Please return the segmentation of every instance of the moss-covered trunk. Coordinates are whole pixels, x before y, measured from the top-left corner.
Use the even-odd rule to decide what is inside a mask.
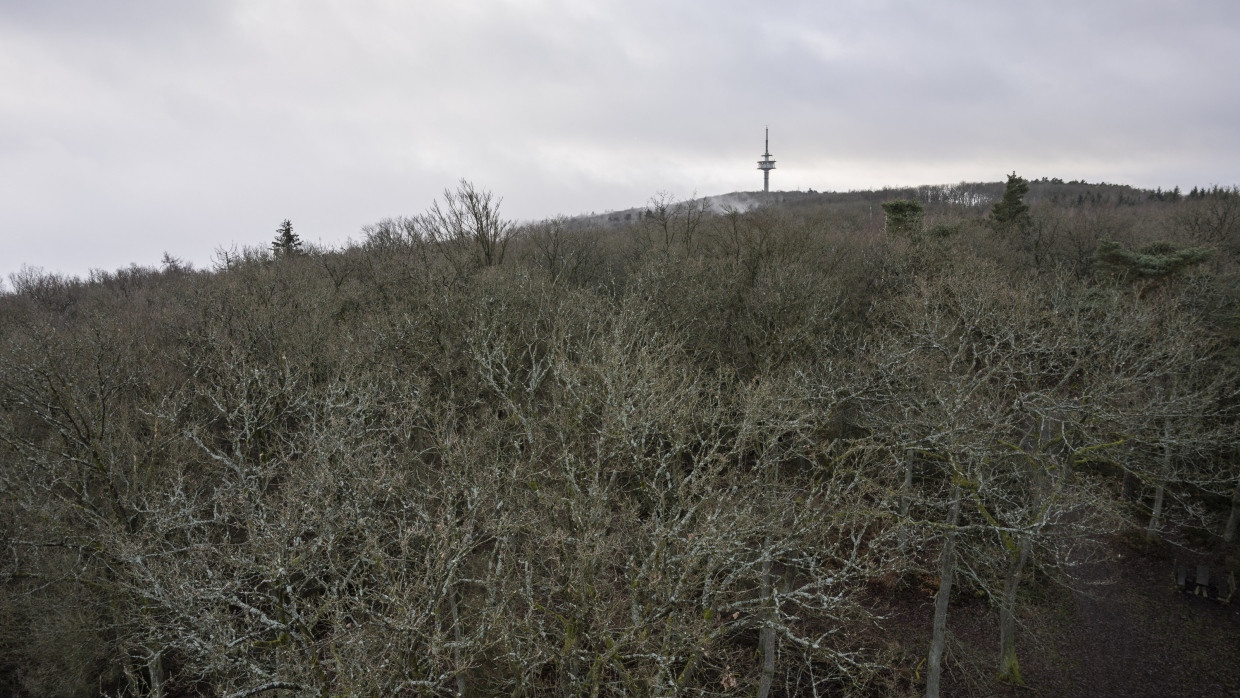
[[[1003,595],[999,603],[1000,627],[1000,655],[998,676],[1000,680],[1016,684],[1023,685],[1016,651],[1015,638],[1016,629],[1015,616],[1016,595],[1024,569],[1029,559],[1031,545],[1028,536],[1021,536],[1015,550],[1011,554],[1004,582]]]
[[[768,698],[773,683],[775,668],[775,643],[773,587],[771,580],[771,560],[769,556],[762,562],[761,594],[766,606],[766,625],[760,630],[760,648],[763,659],[761,680],[758,693],[758,698]]]
[[[1164,504],[1166,483],[1171,474],[1172,458],[1170,420],[1164,421],[1162,450],[1163,454],[1161,471],[1156,487],[1155,497],[1147,530],[1147,537],[1152,540],[1158,538]]]
[[[941,662],[946,643],[946,625],[948,608],[953,582],[955,559],[956,526],[958,522],[962,492],[959,484],[954,484],[951,493],[951,504],[947,522],[944,544],[941,552],[940,565],[940,584],[936,596],[930,650],[927,659],[927,673],[926,698],[939,698],[942,669]]]

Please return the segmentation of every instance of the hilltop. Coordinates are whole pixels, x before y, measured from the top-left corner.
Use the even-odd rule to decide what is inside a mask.
[[[637,223],[645,213],[661,206],[669,207],[694,205],[716,214],[734,211],[743,213],[757,207],[770,206],[792,210],[822,206],[868,203],[872,204],[899,199],[913,199],[928,205],[950,205],[964,207],[985,208],[998,201],[1004,190],[1005,182],[974,182],[839,192],[797,191],[741,191],[679,200],[667,193],[654,196],[644,205],[598,213],[582,214],[565,218],[580,225],[602,227],[621,227]],[[1151,201],[1174,201],[1190,196],[1204,196],[1203,190],[1195,188],[1189,194],[1178,190],[1144,189],[1121,184],[1093,183],[1077,180],[1067,181],[1057,178],[1043,178],[1030,181],[1027,203],[1071,206],[1092,205],[1132,206]]]

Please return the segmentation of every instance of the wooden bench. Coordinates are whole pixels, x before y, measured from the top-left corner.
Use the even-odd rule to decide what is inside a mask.
[[[1223,569],[1204,564],[1192,566],[1180,563],[1177,559],[1174,567],[1175,587],[1181,592],[1216,600],[1222,603],[1230,603],[1240,589],[1235,572],[1225,573]]]
[[[1208,598],[1210,594],[1209,595],[1211,577],[1209,565],[1199,564],[1197,569],[1193,593]],[[1216,592],[1215,597],[1218,597]]]

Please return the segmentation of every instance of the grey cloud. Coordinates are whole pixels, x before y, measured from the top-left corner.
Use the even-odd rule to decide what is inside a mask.
[[[203,264],[219,244],[263,244],[285,216],[310,240],[341,241],[374,218],[418,211],[462,175],[503,195],[508,213],[523,218],[638,205],[657,191],[708,194],[756,188],[762,126],[771,126],[777,187],[820,189],[997,179],[1015,167],[1049,175],[1165,186],[1236,182],[1240,102],[1231,47],[1240,43],[1240,6],[1232,2],[1052,1],[1038,3],[752,2],[513,0],[490,3],[399,3],[376,0],[35,2],[8,0],[0,7],[0,183],[0,236],[7,273],[24,262],[75,272],[133,262],[154,263],[165,249]]]

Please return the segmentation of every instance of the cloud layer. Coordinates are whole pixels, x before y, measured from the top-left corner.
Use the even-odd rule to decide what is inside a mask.
[[[423,210],[447,186],[463,176],[503,196],[509,216],[531,218],[632,206],[663,190],[684,196],[760,188],[761,129],[771,127],[775,189],[842,189],[1002,178],[1005,172],[1160,186],[1240,183],[1240,96],[1234,46],[1240,45],[1240,5],[1230,0],[1171,3],[1134,0],[1029,3],[844,1],[831,3],[658,0],[522,0],[418,4],[393,0],[110,0],[0,0],[0,275],[27,263],[69,273],[158,261],[164,250],[204,265],[218,246],[266,244],[283,218],[291,218],[304,238],[336,244],[378,217]]]

